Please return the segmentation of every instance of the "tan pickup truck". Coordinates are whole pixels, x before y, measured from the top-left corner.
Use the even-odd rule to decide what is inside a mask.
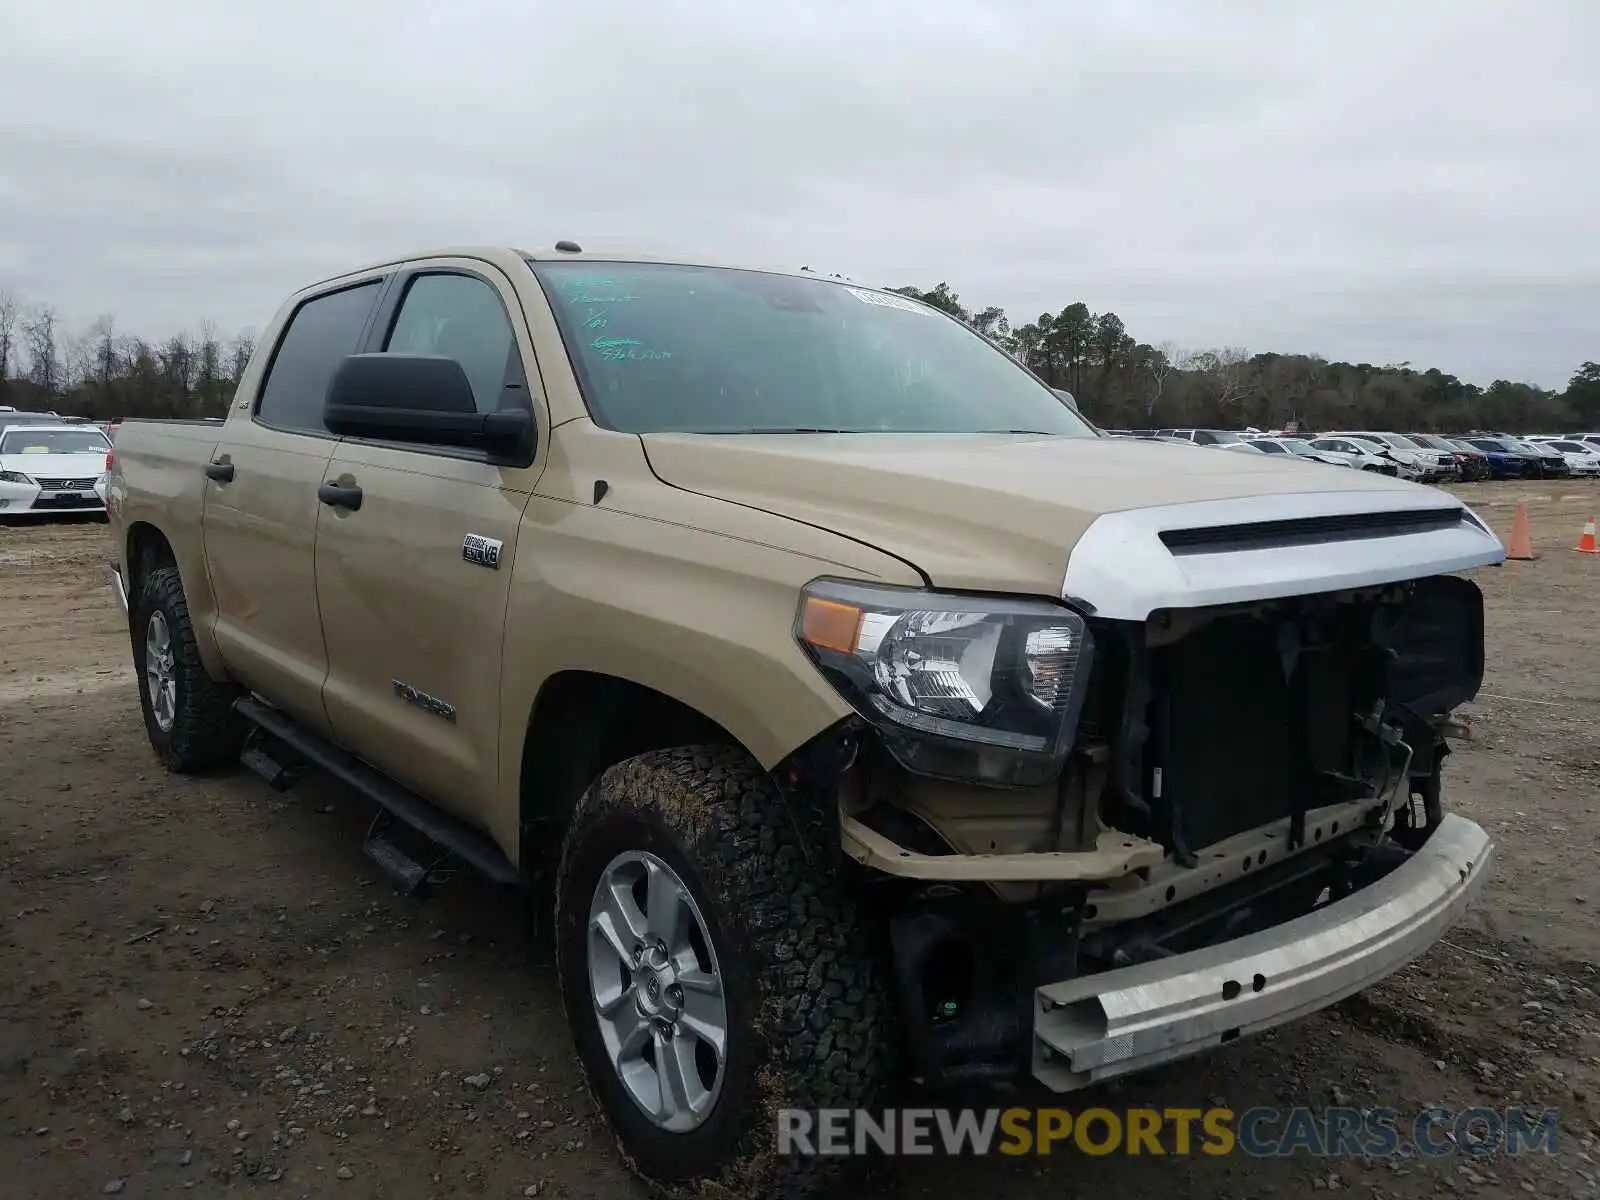
[[[1478,825],[1443,810],[1439,777],[1459,706],[1483,676],[1482,595],[1463,572],[1505,557],[1492,531],[1449,493],[1334,467],[1105,437],[1037,377],[960,322],[908,298],[814,274],[613,258],[561,242],[547,253],[460,248],[372,265],[298,291],[270,322],[223,423],[123,423],[108,488],[115,587],[126,608],[150,743],[176,772],[247,765],[281,788],[310,768],[330,771],[380,806],[368,856],[410,892],[448,856],[501,881],[553,953],[577,1051],[630,1164],[658,1183],[723,1182],[768,1195],[813,1195],[839,1160],[776,1155],[776,1110],[868,1107],[906,1078],[953,1086],[1030,1080],[1063,1092],[1207,1049],[1316,1010],[1391,972],[1432,944],[1486,882],[1493,847]]]

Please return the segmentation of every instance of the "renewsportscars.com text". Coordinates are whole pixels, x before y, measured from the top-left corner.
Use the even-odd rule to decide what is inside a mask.
[[[1555,1152],[1558,1113],[1554,1109],[1429,1108],[1407,1112],[1385,1108],[1252,1108],[1238,1113],[1226,1108],[1067,1109],[1014,1107],[1005,1109],[904,1108],[874,1111],[786,1109],[777,1114],[777,1150],[782,1155],[1026,1155],[1058,1153],[1280,1157],[1294,1155],[1365,1158],[1517,1155]]]

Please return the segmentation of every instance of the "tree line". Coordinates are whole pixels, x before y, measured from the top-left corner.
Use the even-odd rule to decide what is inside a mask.
[[[213,323],[203,321],[196,331],[175,333],[159,343],[120,331],[111,315],[101,316],[80,333],[67,330],[52,305],[27,303],[15,294],[0,289],[0,403],[25,411],[46,411],[105,420],[127,417],[197,417],[222,415],[254,348],[254,335],[247,330],[224,340]]]
[[[1104,428],[1199,427],[1281,429],[1293,423],[1307,430],[1344,428],[1453,433],[1482,428],[1517,433],[1600,430],[1600,362],[1583,362],[1560,393],[1502,378],[1483,388],[1435,368],[1418,370],[1408,362],[1380,365],[1331,361],[1313,354],[1252,353],[1241,347],[1187,350],[1168,342],[1156,346],[1135,340],[1115,312],[1095,313],[1081,300],[1018,327],[1000,307],[968,308],[946,282],[925,290],[910,286],[890,289],[952,314],[1002,347],[1054,386],[1073,392],[1085,414]]]
[[[1347,363],[1306,354],[1251,353],[1240,346],[1198,350],[1137,342],[1114,312],[1095,313],[1082,301],[1015,326],[1001,307],[968,308],[946,282],[926,290],[908,286],[891,289],[954,315],[1026,364],[1053,386],[1073,391],[1085,413],[1100,425],[1113,428],[1202,427],[1278,429],[1293,422],[1306,429],[1361,428],[1454,432],[1483,428],[1525,433],[1600,429],[1600,362],[1583,362],[1560,393],[1503,379],[1481,388],[1435,368],[1417,370],[1410,364]],[[221,416],[254,349],[255,336],[249,329],[224,339],[210,321],[157,342],[121,332],[111,316],[102,316],[77,334],[66,329],[55,308],[0,290],[0,405],[108,420],[129,417]]]

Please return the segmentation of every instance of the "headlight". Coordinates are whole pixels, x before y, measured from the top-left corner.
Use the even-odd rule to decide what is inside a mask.
[[[33,484],[33,480],[21,472],[7,471],[0,471],[0,482],[9,483],[31,485]]]
[[[922,774],[1015,786],[1035,786],[1055,778],[1071,746],[1092,663],[1092,638],[1082,615],[1063,606],[1036,600],[961,596],[820,580],[805,588],[794,630],[803,649],[858,712],[878,729],[889,749],[906,768]]]

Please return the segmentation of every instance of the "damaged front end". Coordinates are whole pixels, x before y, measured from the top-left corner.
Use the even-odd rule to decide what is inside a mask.
[[[1059,1091],[1167,1059],[1309,1012],[1382,976],[1423,950],[1481,884],[1489,850],[1477,827],[1442,812],[1439,772],[1461,727],[1452,712],[1478,692],[1484,668],[1482,595],[1471,580],[1441,573],[1414,580],[1255,601],[1154,609],[1141,621],[1086,614],[1069,606],[909,594],[824,583],[811,592],[795,629],[802,644],[861,714],[795,755],[778,773],[782,783],[837,802],[844,850],[870,869],[890,929],[894,982],[915,1075],[934,1085],[1008,1081],[1031,1075]],[[958,726],[961,707],[983,715],[976,733]]]

